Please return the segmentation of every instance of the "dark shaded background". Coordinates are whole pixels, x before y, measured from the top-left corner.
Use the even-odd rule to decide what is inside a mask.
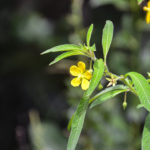
[[[102,57],[101,37],[104,24],[107,19],[112,20],[114,24],[115,28],[114,38],[108,60],[109,67],[115,73],[120,74],[124,74],[129,71],[142,72],[146,77],[150,67],[150,25],[146,25],[145,20],[145,15],[142,11],[142,6],[138,6],[135,0],[73,0],[16,0],[12,1],[6,0],[1,0],[0,5],[0,50],[1,48],[0,60],[1,67],[0,80],[0,149],[13,150],[65,150],[69,133],[66,128],[69,120],[77,105],[82,94],[81,88],[74,88],[70,86],[70,82],[71,78],[69,74],[69,67],[73,64],[80,60],[88,61],[84,58],[78,57],[65,60],[49,68],[48,64],[58,55],[55,54],[40,56],[41,52],[53,46],[66,43],[78,43],[85,40],[86,32],[88,27],[92,22],[94,25],[94,31],[92,41],[96,43],[98,57]],[[146,112],[142,109],[136,109],[136,106],[139,102],[137,98],[132,95],[128,95],[128,107],[126,111],[122,110],[123,95],[122,95],[94,109],[88,113],[83,132],[80,139],[78,149],[91,150],[139,150],[142,130]],[[145,5],[146,1],[142,4]]]

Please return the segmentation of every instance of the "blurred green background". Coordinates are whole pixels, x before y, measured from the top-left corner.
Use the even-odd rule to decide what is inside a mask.
[[[97,57],[102,57],[102,48],[101,44],[102,30],[107,19],[112,20],[115,28],[113,41],[108,58],[108,64],[111,71],[117,74],[124,74],[129,71],[136,71],[141,73],[146,76],[148,71],[150,71],[150,24],[145,24],[145,14],[142,10],[142,6],[146,4],[145,0],[141,5],[137,5],[136,0],[16,0],[12,1],[6,0],[1,0],[0,5],[0,50],[1,48],[0,60],[1,67],[0,80],[0,149],[5,150],[65,150],[69,133],[67,130],[67,124],[77,105],[83,93],[80,88],[74,88],[70,86],[71,77],[69,74],[69,68],[72,64],[76,64],[78,60],[87,61],[87,59],[82,57],[74,57],[62,61],[50,67],[47,65],[57,56],[56,52],[49,55],[40,56],[41,52],[53,46],[68,43],[73,43],[77,44],[81,42],[85,42],[86,32],[90,24],[94,23],[94,32],[92,38],[92,43],[96,43],[97,52],[96,53]],[[86,118],[83,131],[78,145],[77,150],[140,150],[141,143],[141,135],[146,112],[144,109],[136,109],[137,104],[139,103],[138,98],[129,94],[127,96],[128,108],[124,111],[122,107],[123,94],[89,111]],[[102,81],[105,86],[105,81]]]

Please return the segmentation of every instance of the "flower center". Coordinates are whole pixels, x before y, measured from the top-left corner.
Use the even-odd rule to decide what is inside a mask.
[[[83,73],[82,73],[78,75],[78,78],[84,78],[84,77]]]

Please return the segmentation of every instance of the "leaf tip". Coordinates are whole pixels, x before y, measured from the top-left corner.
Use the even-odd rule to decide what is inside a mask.
[[[89,26],[92,28],[94,27],[93,23]]]
[[[53,62],[49,63],[49,66],[53,65],[55,62],[56,61],[51,61]]]
[[[44,55],[46,53],[42,52],[41,51],[40,55]]]

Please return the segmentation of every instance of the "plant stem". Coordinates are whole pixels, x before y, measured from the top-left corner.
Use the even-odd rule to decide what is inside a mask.
[[[137,92],[136,91],[131,84],[130,84],[128,79],[124,77],[125,78],[121,78],[120,81],[121,81],[130,88],[131,92],[136,95],[137,95]]]
[[[90,61],[90,69],[92,69],[92,58]]]

